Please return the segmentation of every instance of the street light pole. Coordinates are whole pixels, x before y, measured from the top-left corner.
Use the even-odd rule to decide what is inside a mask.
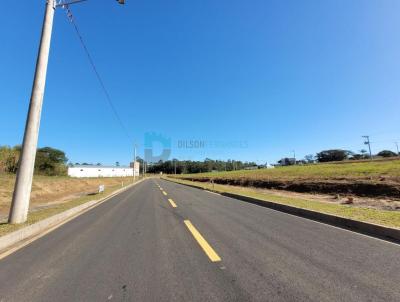
[[[54,0],[47,0],[41,36],[40,45],[38,53],[35,72],[26,124],[18,170],[8,222],[11,223],[24,223],[27,219],[34,168],[38,138],[40,122],[47,71],[49,53],[55,8],[55,4]]]

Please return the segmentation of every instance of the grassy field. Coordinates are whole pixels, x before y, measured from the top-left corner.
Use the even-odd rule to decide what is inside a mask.
[[[30,208],[30,213],[42,208],[60,207],[63,204],[70,203],[70,201],[91,199],[97,198],[89,195],[97,192],[99,184],[104,184],[107,191],[119,188],[123,185],[127,185],[133,181],[132,177],[120,178],[88,178],[82,179],[66,177],[67,176],[59,177],[34,175],[31,197]],[[15,174],[0,174],[0,217],[3,217],[8,214],[11,202],[15,179]]]
[[[345,163],[340,164],[336,163],[326,164],[317,164],[277,167],[273,169],[244,170],[225,172],[218,172],[180,175],[179,178],[230,178],[234,179],[241,178],[275,180],[298,180],[302,179],[311,180],[360,180],[360,179],[381,181],[382,178],[388,181],[392,181],[400,183],[400,160],[391,160],[389,161],[369,161]]]
[[[385,160],[321,164],[299,165],[293,166],[277,167],[273,169],[241,170],[236,171],[189,174],[171,176],[179,179],[208,182],[213,181],[219,184],[223,184],[271,189],[275,189],[300,192],[331,194],[347,194],[356,196],[400,199],[400,159],[393,160]]]
[[[297,207],[338,216],[352,219],[381,225],[396,228],[400,228],[400,211],[390,211],[367,208],[363,208],[346,205],[333,204],[324,202],[320,202],[313,200],[309,200],[305,198],[300,198],[281,196],[276,194],[261,192],[257,189],[214,184],[201,182],[191,182],[193,181],[175,179],[168,177],[172,180],[180,183],[194,185],[200,188],[204,188],[216,192],[221,193],[226,192],[238,194],[264,200]]]

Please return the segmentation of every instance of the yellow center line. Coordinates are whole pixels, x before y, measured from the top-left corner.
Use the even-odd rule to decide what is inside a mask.
[[[177,206],[173,200],[172,199],[168,199],[168,200],[173,208],[176,208]]]
[[[166,196],[168,194],[164,191],[161,192]]]
[[[204,251],[212,262],[217,262],[222,260],[219,256],[198,231],[192,224],[189,220],[184,220],[184,222],[187,227],[192,234],[193,236]]]

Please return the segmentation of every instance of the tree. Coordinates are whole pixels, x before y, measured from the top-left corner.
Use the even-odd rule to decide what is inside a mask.
[[[309,163],[313,163],[314,161],[314,156],[313,154],[309,154],[304,157],[308,164]]]
[[[35,172],[40,174],[53,175],[61,175],[66,173],[66,163],[68,160],[64,152],[55,148],[47,147],[37,149],[35,164]]]
[[[330,150],[324,150],[316,154],[316,155],[318,162],[324,162],[337,161],[341,161],[346,159],[353,153],[350,151],[338,149],[332,149]]]
[[[15,173],[17,171],[18,163],[20,155],[20,146],[11,147],[9,146],[0,146],[0,171],[11,173]]]
[[[120,163],[117,161],[115,164],[117,167],[120,166]]]
[[[389,150],[384,150],[380,151],[377,155],[383,157],[393,157],[398,155],[394,152]]]

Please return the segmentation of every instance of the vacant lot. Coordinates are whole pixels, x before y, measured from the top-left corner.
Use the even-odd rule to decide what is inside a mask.
[[[93,194],[98,191],[98,185],[103,184],[109,189],[114,189],[120,187],[124,184],[132,183],[133,179],[131,177],[123,178],[93,178],[81,179],[66,177],[35,176],[33,182],[30,207],[30,211],[50,207]],[[8,214],[9,209],[11,202],[15,178],[15,174],[0,174],[0,219]]]
[[[227,172],[205,173],[198,174],[176,175],[177,178],[197,181],[208,182],[213,181],[219,184],[224,184],[240,186],[248,186],[260,188],[284,190],[299,192],[339,194],[354,195],[372,197],[386,197],[400,199],[400,160],[388,160],[383,161],[319,164],[297,166],[277,167],[273,169],[245,170]]]

